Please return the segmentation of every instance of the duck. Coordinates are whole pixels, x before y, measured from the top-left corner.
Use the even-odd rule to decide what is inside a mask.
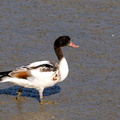
[[[34,62],[29,64],[28,65],[19,67],[14,70],[2,72],[0,72],[0,83],[6,82],[10,82],[15,84],[21,86],[18,92],[17,91],[17,95],[16,99],[20,99],[20,96],[22,92],[22,89],[23,87],[28,88],[33,88],[37,90],[38,90],[39,94],[39,101],[42,105],[43,104],[45,103],[43,99],[43,93],[44,89],[55,85],[56,84],[63,81],[67,76],[69,72],[68,64],[67,61],[64,56],[62,51],[62,47],[66,46],[75,47],[73,48],[78,48],[79,46],[74,44],[71,40],[69,36],[59,36],[55,41],[53,47],[54,45],[54,50],[56,55],[58,59],[58,63],[53,63],[47,60]]]

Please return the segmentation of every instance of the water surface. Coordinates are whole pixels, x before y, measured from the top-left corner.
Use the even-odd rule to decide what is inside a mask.
[[[76,49],[70,48],[64,48],[64,54],[69,64],[70,73],[66,80],[52,88],[45,91],[44,90],[45,100],[51,100],[56,102],[60,104],[54,105],[39,105],[37,98],[38,96],[38,92],[32,89],[24,89],[22,100],[21,102],[15,100],[15,94],[19,87],[13,84],[9,83],[4,83],[0,84],[0,116],[1,120],[22,120],[20,119],[27,120],[25,119],[34,120],[119,120],[120,116],[120,61],[120,25],[120,2],[117,0],[112,1],[112,0],[66,0],[67,1],[61,0],[33,0],[1,0],[0,5],[0,67],[0,71],[16,69],[15,68],[35,61],[42,60],[49,60],[53,62],[57,62],[57,59],[54,53],[53,47],[53,43],[56,38],[62,35],[66,35],[70,36],[72,40],[76,44],[80,45],[80,47]]]

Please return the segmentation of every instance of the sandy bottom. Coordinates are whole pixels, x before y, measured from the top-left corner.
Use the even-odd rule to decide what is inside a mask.
[[[71,48],[67,47],[63,49],[64,53],[69,64],[70,73],[66,80],[50,88],[45,89],[44,94],[44,99],[56,102],[57,104],[50,104],[40,105],[38,102],[38,92],[34,89],[30,89],[24,88],[21,101],[15,101],[16,93],[19,88],[20,87],[10,83],[0,83],[0,120],[119,120],[120,118],[120,33],[120,29],[119,25],[120,21],[120,4],[119,0],[109,1],[111,0],[57,0],[2,0],[0,3],[0,40],[0,71],[11,70],[15,68],[35,61],[42,60],[49,60],[55,63],[57,60],[53,50],[53,43],[56,38],[62,35],[66,35],[70,36],[72,40],[76,44],[80,45],[80,47],[76,49]]]

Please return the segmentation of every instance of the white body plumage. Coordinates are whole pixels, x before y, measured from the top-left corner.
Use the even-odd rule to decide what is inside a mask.
[[[58,38],[57,38],[54,43],[54,48],[56,55],[58,59],[58,64],[52,64],[51,62],[47,61],[42,61],[34,62],[26,66],[22,66],[22,67],[15,69],[17,70],[10,71],[0,72],[0,82],[11,82],[24,87],[30,88],[34,88],[38,90],[40,95],[40,101],[42,101],[43,96],[43,92],[44,88],[53,86],[54,85],[59,82],[62,82],[67,76],[69,71],[67,62],[65,58],[64,57],[61,47],[68,46],[75,47],[75,48],[80,46],[77,46],[70,41],[70,37],[68,36],[62,36]]]
[[[14,71],[12,72],[18,73],[16,72],[23,71],[24,71],[30,74],[30,76],[25,79],[21,78],[11,77],[4,77],[2,81],[0,82],[11,82],[16,84],[22,86],[29,88],[34,88],[40,91],[43,91],[44,88],[53,86],[54,85],[59,82],[62,82],[67,76],[69,71],[67,62],[65,58],[63,57],[59,64],[58,65],[56,70],[54,72],[53,70],[44,72],[41,70],[45,68],[44,64],[45,65],[47,65],[54,66],[48,61],[40,61],[32,63],[26,66],[21,66],[23,67],[18,68]]]

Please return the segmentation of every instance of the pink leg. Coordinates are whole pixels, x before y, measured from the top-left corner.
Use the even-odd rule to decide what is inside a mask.
[[[39,91],[39,92],[40,101],[39,101],[42,105],[43,101],[43,90],[45,89],[41,89],[37,91]]]
[[[42,89],[37,90],[39,91],[40,102],[39,100],[40,104],[57,104],[57,103],[50,101],[43,101],[43,92],[44,88]]]

